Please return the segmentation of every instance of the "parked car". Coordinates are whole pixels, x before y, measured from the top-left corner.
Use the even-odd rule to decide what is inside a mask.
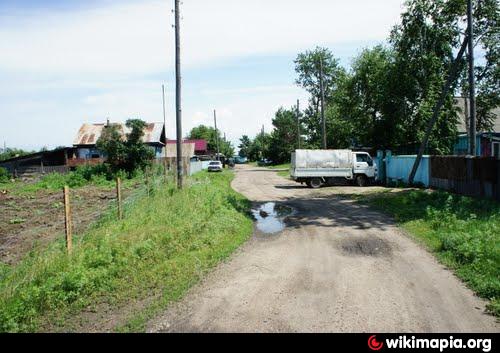
[[[377,173],[377,167],[373,160],[367,152],[356,152],[349,150],[297,150],[292,154],[291,167],[291,177],[297,182],[304,183],[312,188],[318,188],[325,184],[332,184],[338,179],[351,181],[362,187],[375,180]]]
[[[258,166],[267,166],[272,165],[273,162],[271,160],[267,159],[261,159],[263,160],[259,160],[257,163]]]
[[[208,172],[222,172],[223,170],[223,166],[221,162],[219,161],[210,161],[208,167]]]
[[[244,164],[248,162],[246,161],[248,161],[246,157],[236,156],[235,155],[234,160],[235,164]]]

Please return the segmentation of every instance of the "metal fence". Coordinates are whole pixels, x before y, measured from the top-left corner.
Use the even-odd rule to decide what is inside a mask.
[[[490,157],[448,156],[423,156],[422,160],[417,171],[414,181],[428,187],[445,190],[455,193],[468,196],[490,198],[495,199],[500,201],[500,160]],[[391,151],[378,151],[376,160],[378,167],[378,178],[379,182],[386,183],[397,181],[408,183],[408,179],[417,155],[406,155],[400,156],[392,155]]]
[[[388,183],[396,181],[407,183],[409,182],[409,176],[417,155],[400,155],[396,156],[387,150],[385,158],[378,158],[378,167],[381,181]],[[415,177],[415,183],[420,183],[427,187],[430,185],[429,180],[429,156],[423,156]]]

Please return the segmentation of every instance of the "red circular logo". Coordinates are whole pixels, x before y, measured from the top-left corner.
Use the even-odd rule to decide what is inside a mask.
[[[378,342],[376,339],[376,335],[373,335],[369,337],[368,342],[368,347],[372,350],[377,351],[383,348],[383,342]]]

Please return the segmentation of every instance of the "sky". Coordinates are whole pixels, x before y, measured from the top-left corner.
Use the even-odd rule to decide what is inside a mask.
[[[32,150],[44,147],[70,146],[80,126],[84,123],[123,122],[129,118],[140,118],[149,122],[163,121],[161,89],[163,83],[166,89],[167,136],[175,139],[175,94],[173,0],[0,0],[0,145]],[[295,84],[294,60],[298,53],[319,46],[328,47],[346,68],[361,50],[385,42],[392,27],[398,23],[404,0],[181,0],[181,24],[183,133],[200,124],[213,125],[213,110],[217,109],[217,123],[219,128],[236,147],[242,134],[253,136],[264,126],[266,131],[272,130],[272,117],[279,107],[292,107],[298,98],[305,107],[308,99],[306,92]]]

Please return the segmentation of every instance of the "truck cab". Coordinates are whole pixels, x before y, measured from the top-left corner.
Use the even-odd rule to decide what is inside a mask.
[[[359,186],[365,186],[368,181],[375,179],[377,171],[377,168],[373,160],[369,154],[365,152],[353,152],[353,178]]]

